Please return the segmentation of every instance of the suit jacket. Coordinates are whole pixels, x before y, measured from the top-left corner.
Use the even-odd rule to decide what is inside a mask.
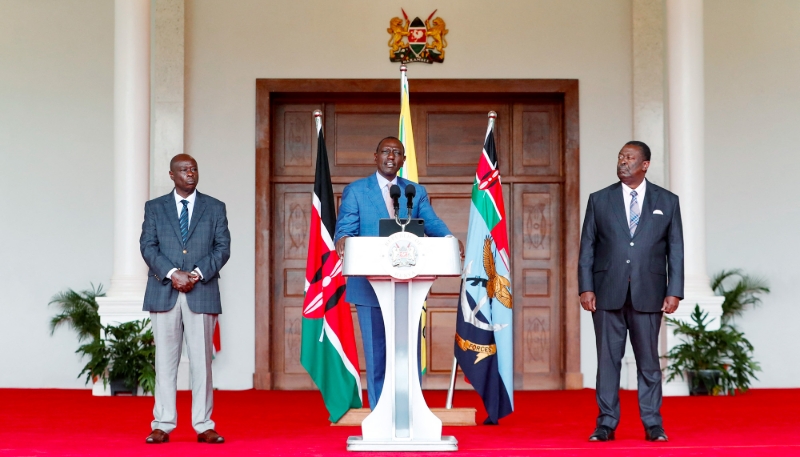
[[[186,244],[182,243],[178,214],[173,191],[166,195],[149,201],[145,205],[145,214],[140,241],[140,251],[149,268],[143,310],[158,312],[169,311],[176,303],[179,292],[172,287],[171,280],[165,277],[173,267],[187,272],[199,267],[203,277],[186,296],[190,309],[197,313],[218,314],[222,313],[218,281],[220,277],[219,272],[230,257],[230,236],[224,203],[197,191]]]
[[[680,209],[678,196],[648,181],[647,190],[638,227],[631,238],[621,186],[619,182],[590,195],[586,211],[581,238],[578,272],[580,294],[586,291],[596,292],[596,309],[613,310],[623,308],[629,283],[633,308],[641,312],[660,312],[665,296],[684,297],[684,249]]]
[[[334,242],[345,236],[379,236],[379,219],[389,217],[376,174],[372,174],[368,177],[355,181],[344,188],[335,231]],[[408,185],[413,185],[416,189],[411,217],[424,219],[425,225],[425,235],[435,237],[442,237],[451,234],[444,222],[436,215],[429,201],[425,188],[421,185],[398,177],[397,184],[403,190]],[[358,305],[379,307],[377,297],[366,277],[349,277],[347,280],[346,301]],[[406,197],[401,196],[399,214],[402,219],[408,216]]]

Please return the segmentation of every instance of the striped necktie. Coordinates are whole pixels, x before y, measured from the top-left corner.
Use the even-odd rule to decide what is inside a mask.
[[[181,211],[179,219],[182,241],[183,245],[186,245],[188,234],[189,222],[188,207],[189,201],[185,200],[181,200],[183,207]]]
[[[632,197],[630,205],[630,220],[629,224],[630,234],[632,238],[638,226],[640,216],[640,210],[637,198],[638,193],[634,189],[630,194]]]

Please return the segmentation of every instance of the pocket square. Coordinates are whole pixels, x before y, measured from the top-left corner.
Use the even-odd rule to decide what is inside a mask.
[[[653,214],[663,215],[663,212],[662,211],[658,209],[653,211]]]

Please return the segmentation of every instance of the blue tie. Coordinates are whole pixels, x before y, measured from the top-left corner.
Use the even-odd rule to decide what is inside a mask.
[[[638,193],[634,189],[630,194],[632,197],[629,209],[630,213],[630,220],[629,225],[630,233],[631,237],[633,237],[638,226],[640,218],[640,210],[637,198]]]
[[[185,200],[181,200],[182,205],[183,203],[183,208],[180,214],[179,221],[182,240],[183,245],[185,246],[187,241],[189,224],[188,207],[189,201]]]

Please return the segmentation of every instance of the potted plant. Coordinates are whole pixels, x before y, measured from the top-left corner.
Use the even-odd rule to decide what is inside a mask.
[[[101,324],[96,297],[104,296],[101,285],[96,288],[92,285],[92,289],[79,292],[69,289],[54,296],[49,304],[61,306],[61,312],[51,319],[51,335],[59,325],[70,325],[78,334],[79,342],[91,337],[91,341],[80,346],[75,352],[84,356],[89,356],[89,360],[78,376],[86,375],[86,383],[102,380],[104,384],[111,383],[112,396],[117,392],[128,391],[135,395],[140,386],[145,394],[154,392],[155,376],[155,349],[153,335],[149,319],[105,326]]]
[[[137,391],[140,386],[144,393],[153,393],[155,383],[155,352],[154,339],[149,319],[138,320],[115,325],[110,325],[103,327],[106,337],[95,340],[80,347],[76,352],[89,356],[90,360],[84,367],[79,376],[86,374],[86,380],[102,378],[105,383],[110,383],[111,396],[121,392],[129,392],[135,396]]]
[[[672,348],[665,356],[670,363],[667,369],[667,382],[679,377],[684,380],[684,372],[688,379],[691,395],[715,395],[726,393],[746,392],[760,367],[753,359],[753,346],[732,323],[734,317],[739,316],[748,305],[756,306],[761,303],[760,294],[769,293],[768,285],[764,279],[744,274],[740,269],[720,271],[711,281],[711,287],[719,295],[724,296],[720,329],[716,330],[707,330],[712,320],[707,321],[708,313],[703,313],[697,305],[691,316],[691,323],[682,322],[667,317],[667,323],[675,327],[674,332],[684,342]]]
[[[718,330],[708,330],[708,326],[713,320],[696,305],[691,317],[691,324],[670,318],[666,321],[675,327],[674,333],[684,341],[672,348],[665,356],[670,362],[667,371],[667,382],[679,377],[683,379],[686,372],[690,388],[690,395],[717,395],[727,392],[733,394],[737,391],[746,392],[750,385],[751,378],[756,379],[755,372],[760,370],[760,366],[752,358],[753,346],[740,331],[727,324],[722,324]]]

